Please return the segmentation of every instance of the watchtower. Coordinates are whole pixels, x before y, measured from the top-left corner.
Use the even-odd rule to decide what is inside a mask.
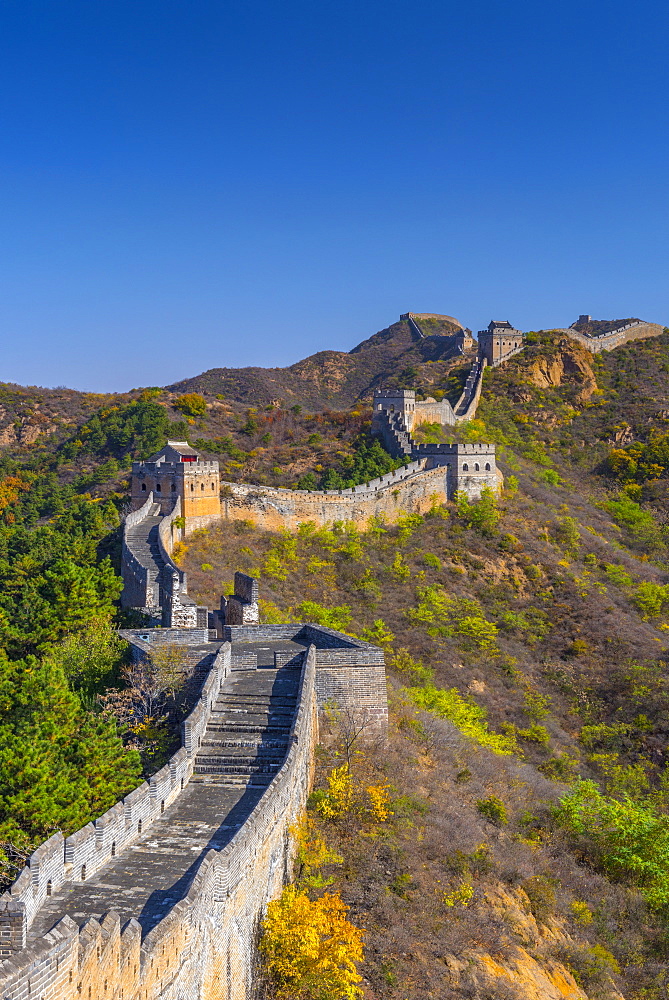
[[[496,366],[512,354],[523,348],[524,334],[515,328],[507,321],[491,321],[487,330],[478,332],[479,352],[479,357],[486,360],[490,366]]]
[[[153,499],[160,507],[160,514],[172,513],[177,498],[181,499],[181,514],[185,519],[185,533],[189,534],[198,529],[220,519],[220,486],[219,463],[215,460],[203,460],[197,451],[184,441],[168,441],[164,448],[145,462],[134,462],[132,468],[132,510],[139,509],[146,501],[149,493],[153,492]]]

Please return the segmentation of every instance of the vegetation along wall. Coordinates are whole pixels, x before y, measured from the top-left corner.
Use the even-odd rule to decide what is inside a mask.
[[[57,887],[80,877],[84,863],[89,873],[100,869],[116,851],[122,851],[160,814],[163,802],[175,800],[192,776],[194,755],[214,702],[230,668],[230,646],[226,642],[211,671],[200,700],[185,726],[184,746],[163,769],[104,816],[65,840],[58,833],[32,855],[27,868],[0,901],[0,939],[4,953],[0,971],[0,996],[5,1000],[192,1000],[250,1000],[256,925],[268,901],[279,894],[293,862],[289,830],[304,809],[312,778],[313,756],[317,738],[316,689],[316,649],[310,646],[301,669],[297,711],[290,734],[290,747],[285,761],[250,816],[224,849],[208,851],[187,893],[143,939],[140,924],[132,918],[122,930],[118,914],[110,911],[102,920],[88,919],[81,929],[66,915],[49,933],[25,946],[30,925]]]

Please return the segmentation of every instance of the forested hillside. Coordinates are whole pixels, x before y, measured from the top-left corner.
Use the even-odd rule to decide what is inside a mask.
[[[458,997],[665,997],[669,983],[669,808],[666,746],[669,733],[669,565],[664,511],[669,475],[667,456],[669,335],[594,357],[566,338],[533,335],[524,353],[488,375],[478,418],[459,433],[497,443],[507,485],[499,503],[459,503],[392,526],[377,522],[361,533],[344,526],[275,536],[246,523],[197,535],[181,553],[196,598],[211,602],[239,568],[260,577],[266,620],[313,619],[381,643],[387,648],[392,716],[391,749],[365,749],[346,720],[331,712],[297,883],[314,898],[337,888],[366,934],[364,977],[369,996],[381,998]]]
[[[496,441],[506,489],[498,502],[452,504],[393,526],[377,522],[361,533],[339,527],[276,536],[244,523],[197,535],[181,553],[193,596],[213,606],[238,569],[260,576],[266,620],[308,618],[370,639],[387,647],[392,715],[391,748],[364,750],[334,709],[328,722],[310,819],[312,843],[327,843],[329,854],[304,848],[298,877],[316,899],[331,880],[366,933],[363,972],[369,997],[382,998],[588,996],[660,1000],[669,988],[669,807],[666,747],[669,734],[669,333],[595,357],[565,336],[531,333],[525,351],[486,375],[478,419],[455,430],[424,427],[424,437]],[[0,729],[0,829],[5,877],[11,879],[30,848],[58,828],[68,833],[108,807],[164,761],[185,706],[171,663],[155,663],[146,676],[133,675],[117,637],[119,523],[127,506],[130,463],[159,449],[168,437],[185,438],[222,464],[222,478],[309,488],[361,481],[392,468],[392,461],[369,437],[370,411],[364,400],[339,410],[282,399],[249,400],[231,384],[230,389],[148,388],[113,397],[4,385],[0,399],[0,635],[2,674]],[[461,360],[417,360],[407,368],[391,327],[371,350],[390,352],[376,375],[436,395],[457,395],[467,368]]]

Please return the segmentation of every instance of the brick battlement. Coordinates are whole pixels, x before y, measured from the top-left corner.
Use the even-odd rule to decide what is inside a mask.
[[[278,896],[293,862],[292,831],[304,809],[311,786],[318,733],[316,708],[335,703],[380,737],[388,726],[383,650],[316,624],[229,627],[232,642],[204,643],[198,632],[193,652],[206,656],[207,647],[217,650],[198,702],[183,726],[182,747],[167,765],[99,818],[65,839],[58,832],[32,854],[24,871],[0,900],[0,996],[5,1000],[80,1000],[89,996],[94,1000],[175,1000],[182,997],[254,1000],[257,928],[269,900]],[[217,744],[226,725],[243,747],[264,746],[258,758],[248,749],[247,778],[222,779]],[[140,657],[166,630],[125,631],[124,635]],[[243,730],[249,712],[256,721],[267,713],[268,736]],[[245,712],[238,709],[245,691],[249,702]],[[267,771],[267,759],[278,760],[274,770]]]

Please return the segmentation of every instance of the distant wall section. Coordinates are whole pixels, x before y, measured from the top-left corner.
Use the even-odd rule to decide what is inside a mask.
[[[554,332],[563,334],[577,341],[588,350],[594,353],[612,350],[626,343],[636,340],[659,336],[664,332],[664,328],[658,324],[639,322],[616,330],[610,333],[596,336],[587,336],[572,328],[555,330]]]
[[[421,459],[385,476],[363,485],[340,491],[306,491],[275,488],[236,483],[224,483],[221,504],[222,520],[252,520],[268,530],[295,529],[303,522],[310,521],[320,526],[337,521],[352,522],[362,527],[374,516],[382,516],[393,522],[402,513],[424,513],[434,505],[435,499],[440,503],[446,499],[448,490],[447,478],[448,470],[444,467],[430,467],[429,459]]]

